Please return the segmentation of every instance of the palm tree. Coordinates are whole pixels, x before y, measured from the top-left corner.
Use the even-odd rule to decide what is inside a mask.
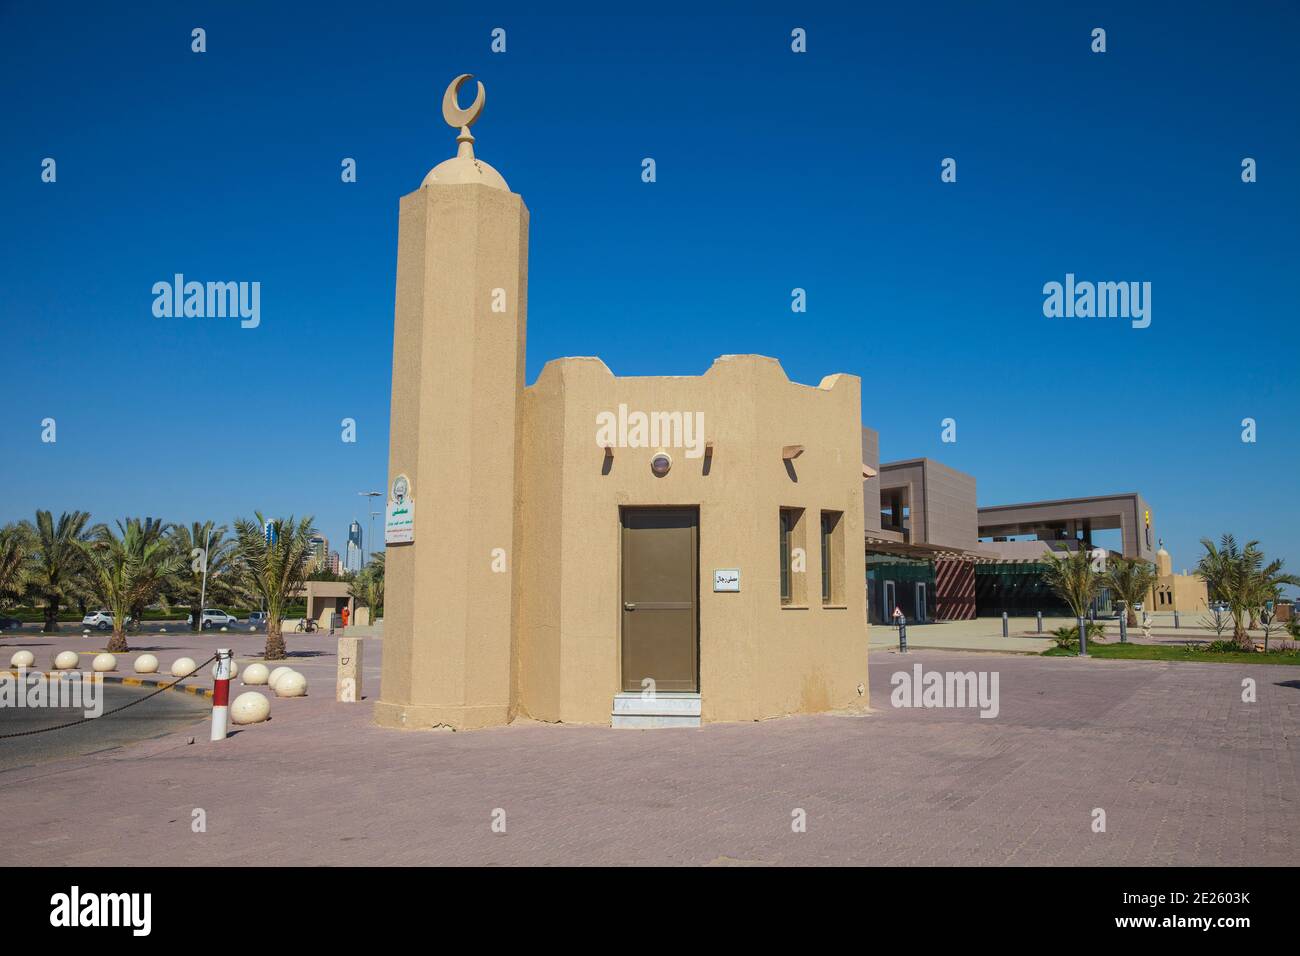
[[[1264,554],[1260,549],[1248,549],[1251,553],[1248,606],[1252,624],[1256,624],[1263,616],[1268,603],[1272,602],[1275,609],[1281,597],[1283,585],[1295,586],[1300,584],[1300,576],[1284,572],[1284,559],[1276,559],[1266,564]],[[1265,645],[1267,650],[1268,636],[1266,632]]]
[[[1109,569],[1103,576],[1101,583],[1115,593],[1125,609],[1127,627],[1136,627],[1138,623],[1135,609],[1136,605],[1146,600],[1158,578],[1156,568],[1148,562],[1137,559],[1129,559],[1118,557],[1112,559]]]
[[[237,540],[226,536],[228,531],[225,525],[217,526],[211,521],[172,526],[170,537],[172,547],[183,559],[183,566],[170,585],[169,591],[172,598],[189,606],[191,611],[191,630],[198,631],[201,626],[201,597],[215,604],[235,603],[248,597],[241,580],[237,560]],[[206,595],[204,589],[205,546],[206,550]]]
[[[1101,585],[1101,576],[1094,570],[1090,553],[1081,547],[1061,558],[1049,553],[1043,580],[1050,587],[1068,604],[1077,619],[1086,617],[1091,604],[1096,596]]]
[[[357,603],[370,609],[370,618],[372,625],[383,607],[384,587],[385,553],[381,552],[373,555],[368,565],[356,575],[349,588],[350,593]]]
[[[281,629],[284,607],[302,586],[306,570],[306,561],[312,550],[310,539],[316,533],[310,516],[295,522],[295,518],[266,520],[260,512],[255,514],[256,522],[238,518],[235,523],[238,546],[238,557],[250,587],[265,601],[267,616],[267,635],[265,660],[279,660],[285,657],[285,645]]]
[[[43,603],[45,633],[58,631],[58,618],[61,605],[78,591],[81,577],[86,569],[86,557],[81,545],[90,539],[86,527],[90,517],[88,512],[76,511],[63,513],[55,524],[51,512],[37,510],[34,523],[22,523],[34,540],[35,560],[28,586],[31,594]]]
[[[142,519],[127,519],[128,524],[134,520],[139,527],[142,543],[146,545],[161,543],[169,548],[171,543],[165,537],[172,526],[159,519],[147,517]],[[142,623],[146,605],[161,597],[165,607],[168,585],[178,572],[174,569],[168,571],[159,588],[146,595],[141,595],[131,606],[130,615],[137,630]],[[125,533],[122,522],[118,521],[118,527]]]
[[[1233,535],[1223,534],[1217,547],[1211,539],[1204,537],[1199,540],[1206,552],[1198,561],[1197,574],[1206,582],[1208,595],[1211,602],[1227,602],[1226,592],[1228,580],[1234,564],[1240,558],[1240,549]]]
[[[32,561],[34,542],[27,526],[15,522],[0,528],[0,607],[19,598],[26,590],[33,571]]]
[[[1202,538],[1201,543],[1205,551],[1198,563],[1197,572],[1206,582],[1208,595],[1211,602],[1221,602],[1226,604],[1233,621],[1233,638],[1238,644],[1249,645],[1249,636],[1243,620],[1246,611],[1245,588],[1245,555],[1232,534],[1223,534],[1217,547],[1210,538]],[[1247,547],[1253,546],[1256,542],[1251,542]]]
[[[367,569],[370,579],[370,588],[372,600],[372,619],[382,613],[384,603],[385,585],[386,552],[381,551],[372,555],[370,562]]]
[[[113,633],[106,650],[111,653],[122,653],[128,650],[125,632],[128,615],[141,613],[144,607],[160,596],[167,581],[183,567],[182,558],[177,555],[160,532],[160,524],[151,519],[130,518],[118,523],[120,536],[104,525],[98,526],[91,541],[78,543],[87,561],[89,585],[113,617]]]
[[[1251,644],[1247,623],[1255,620],[1268,600],[1276,600],[1282,586],[1300,584],[1300,577],[1283,571],[1284,561],[1279,558],[1267,563],[1258,541],[1252,540],[1243,547],[1238,545],[1233,535],[1223,534],[1217,547],[1208,537],[1200,540],[1206,551],[1198,564],[1197,573],[1205,579],[1211,600],[1225,602],[1233,620],[1235,642],[1248,648]]]

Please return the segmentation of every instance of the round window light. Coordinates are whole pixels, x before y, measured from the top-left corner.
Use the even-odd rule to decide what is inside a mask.
[[[651,469],[653,474],[658,477],[663,477],[670,471],[672,464],[671,456],[664,452],[658,452],[653,457],[651,461]]]

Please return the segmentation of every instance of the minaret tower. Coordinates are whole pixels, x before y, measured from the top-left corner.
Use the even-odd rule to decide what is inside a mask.
[[[473,105],[461,110],[457,92],[470,75],[461,75],[450,84],[443,99],[443,118],[459,131],[457,155],[437,165],[400,204],[395,313],[389,475],[389,535],[409,521],[411,541],[387,544],[382,684],[374,712],[376,723],[389,727],[465,729],[505,723],[512,718],[513,580],[518,543],[514,508],[517,408],[524,382],[529,210],[495,169],[475,157],[470,129],[482,112],[486,93],[480,81]]]
[[[1157,574],[1162,577],[1168,576],[1172,574],[1172,562],[1170,554],[1164,549],[1163,539],[1159,539],[1159,550],[1157,553]]]

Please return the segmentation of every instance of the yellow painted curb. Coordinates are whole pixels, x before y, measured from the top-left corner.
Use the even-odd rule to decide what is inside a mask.
[[[164,685],[160,682],[156,683],[133,677],[120,677],[96,672],[89,675],[82,673],[83,680],[86,675],[106,683],[110,682],[135,687],[147,687],[156,689]],[[190,685],[177,685],[166,689],[207,698],[211,698],[214,693],[213,689]],[[26,672],[28,676],[39,674],[47,679],[54,677],[61,679],[67,679],[67,674],[63,672],[47,672],[31,670]],[[0,672],[16,678],[20,673],[15,669],[5,669]]]

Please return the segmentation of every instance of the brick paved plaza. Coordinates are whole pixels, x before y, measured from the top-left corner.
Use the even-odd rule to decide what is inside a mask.
[[[273,701],[272,720],[210,745],[204,724],[118,750],[0,772],[7,833],[0,850],[1,864],[729,864],[1292,864],[1300,832],[1295,729],[1300,710],[1300,670],[1293,667],[1110,661],[928,651],[910,653],[871,652],[871,715],[803,717],[684,730],[634,731],[529,724],[472,733],[385,731],[369,724],[370,703],[348,706],[332,702],[331,654],[297,660],[313,679],[311,697]],[[976,711],[892,709],[890,674],[919,662],[928,670],[996,670],[1000,676],[1000,714],[981,720]],[[1257,680],[1258,703],[1241,702],[1241,678]],[[207,833],[191,832],[193,809],[206,810]],[[1094,807],[1106,811],[1107,833],[1091,832]],[[807,811],[807,832],[790,829],[794,809]],[[506,833],[491,832],[495,809],[505,810]],[[378,640],[367,651],[367,672],[378,663]]]

